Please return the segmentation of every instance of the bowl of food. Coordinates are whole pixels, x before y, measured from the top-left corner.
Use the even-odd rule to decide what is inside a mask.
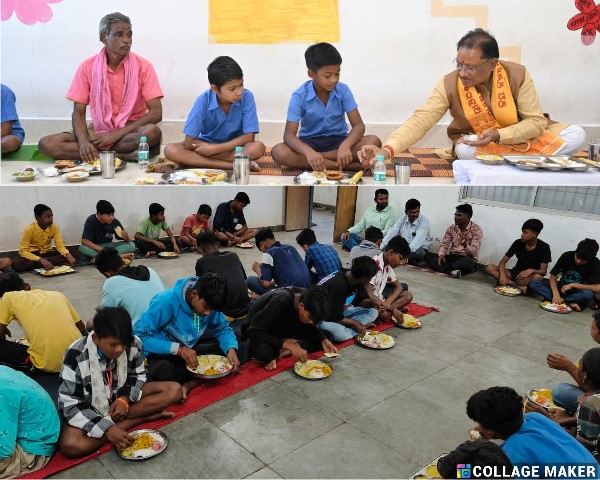
[[[528,171],[536,170],[540,168],[541,164],[542,163],[527,161],[518,161],[515,165],[520,169]]]
[[[36,174],[34,169],[29,167],[23,170],[15,172],[11,175],[19,182],[26,182],[35,180]]]
[[[486,155],[476,155],[476,159],[480,161],[484,164],[491,165],[498,165],[504,161],[504,159],[502,156],[489,154],[484,154]]]
[[[62,176],[69,182],[72,183],[76,183],[84,181],[89,177],[89,173],[88,172],[80,171],[75,171],[73,172],[66,173]]]

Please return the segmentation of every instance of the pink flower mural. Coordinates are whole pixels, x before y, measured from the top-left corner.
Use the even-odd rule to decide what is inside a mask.
[[[45,23],[52,19],[53,13],[49,4],[59,3],[63,0],[1,0],[1,20],[6,21],[10,19],[14,12],[19,21],[26,25],[33,25],[37,22]]]
[[[596,30],[600,31],[600,3],[597,7],[594,0],[575,0],[575,7],[581,12],[570,19],[567,24],[568,29],[573,31],[582,29],[581,36],[582,43],[585,45],[590,45],[595,42]]]

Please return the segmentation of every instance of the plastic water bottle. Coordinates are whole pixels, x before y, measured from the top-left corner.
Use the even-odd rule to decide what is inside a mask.
[[[386,166],[384,162],[384,156],[379,154],[376,158],[376,162],[373,168],[373,176],[375,184],[382,185],[386,184]]]
[[[234,162],[237,160],[242,158],[243,156],[243,147],[239,146],[236,146],[235,149],[234,158]]]
[[[147,142],[147,136],[142,136],[139,143],[137,156],[138,160],[138,167],[141,171],[145,173],[148,167],[149,163],[149,146]]]

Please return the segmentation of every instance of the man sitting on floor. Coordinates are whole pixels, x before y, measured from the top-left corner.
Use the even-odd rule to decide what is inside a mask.
[[[164,284],[159,275],[151,268],[142,265],[132,266],[126,265],[116,249],[111,247],[107,247],[100,251],[95,260],[95,265],[99,272],[106,277],[103,287],[103,292],[101,304],[104,307],[121,307],[128,311],[134,326],[140,317],[148,308],[153,297],[165,290]]]
[[[242,264],[237,254],[231,251],[219,252],[219,240],[213,232],[204,232],[197,239],[198,248],[203,256],[197,260],[195,268],[196,276],[200,277],[206,273],[212,273],[217,274],[226,280],[227,286],[227,296],[226,301],[222,308],[222,312],[230,322],[230,324],[239,339],[241,335],[241,326],[250,306],[250,300],[246,283],[246,274]]]
[[[38,268],[52,269],[56,266],[68,264],[72,267],[76,265],[79,254],[76,246],[69,249],[65,247],[59,227],[53,223],[53,213],[50,207],[43,204],[37,204],[34,208],[34,214],[36,221],[26,227],[21,238],[18,255],[12,262],[13,269],[19,272],[28,271]],[[55,247],[51,246],[54,240]]]
[[[220,242],[228,246],[236,245],[248,241],[256,236],[258,229],[248,229],[243,211],[246,206],[250,204],[250,200],[248,196],[245,192],[238,192],[232,201],[226,202],[220,204],[217,208],[213,222],[213,229]],[[235,230],[239,224],[241,228]]]
[[[342,269],[336,273],[325,278],[320,283],[326,290],[330,299],[330,308],[329,315],[321,319],[317,326],[334,341],[339,342],[349,340],[357,335],[361,337],[365,335],[367,327],[376,320],[378,313],[377,309],[370,307],[371,303],[365,288],[378,270],[377,264],[371,257],[358,257],[353,261],[351,269]]]
[[[579,242],[575,251],[568,251],[562,254],[551,270],[549,279],[538,280],[531,282],[530,289],[539,294],[546,300],[559,304],[566,302],[574,311],[580,311],[589,303],[600,296],[600,261],[597,257],[599,246],[596,240],[587,238]]]
[[[407,311],[406,307],[414,298],[408,290],[408,284],[400,283],[394,271],[398,267],[407,263],[407,258],[410,253],[410,248],[405,239],[398,235],[390,240],[380,255],[373,257],[379,269],[366,287],[370,299],[374,306],[378,308],[380,321],[386,320],[390,315],[394,317],[398,326],[403,327],[403,314]],[[415,327],[404,326],[404,328],[418,328],[422,325],[418,319]]]
[[[389,193],[387,189],[376,189],[374,199],[375,205],[367,209],[358,223],[350,228],[342,234],[341,241],[345,250],[349,251],[354,247],[360,244],[362,239],[360,233],[370,226],[374,226],[380,229],[385,236],[396,220],[396,214],[394,208],[388,203],[389,199]]]
[[[380,248],[383,238],[383,233],[378,227],[368,227],[364,233],[364,240],[358,245],[352,248],[344,268],[350,269],[354,259],[360,256],[374,257],[380,255],[382,252]]]
[[[478,225],[471,221],[473,214],[472,206],[468,204],[463,204],[456,207],[456,211],[454,215],[454,224],[448,227],[441,242],[437,255],[429,252],[424,259],[431,268],[437,271],[459,278],[463,275],[471,273],[475,270],[478,252],[480,247],[483,236],[483,231]]]
[[[523,398],[513,389],[509,387],[493,387],[480,391],[471,396],[467,402],[467,414],[469,418],[477,423],[476,428],[484,439],[500,439],[505,441],[501,447],[515,466],[547,464],[574,465],[597,465],[593,456],[576,440],[554,421],[539,413],[531,413],[523,414]]]
[[[496,39],[484,29],[477,28],[468,32],[458,41],[455,62],[456,69],[438,81],[426,104],[422,106],[399,128],[389,136],[381,149],[377,145],[363,146],[359,155],[364,169],[380,154],[387,160],[418,142],[448,111],[452,118],[447,130],[457,157],[463,159],[474,159],[476,154],[572,155],[582,149],[586,141],[586,132],[579,126],[552,121],[544,115],[534,83],[525,66],[499,59],[500,51]],[[478,136],[475,142],[462,137],[474,133]]]
[[[234,332],[220,310],[224,306],[227,296],[227,284],[224,278],[212,273],[207,273],[199,277],[190,277],[177,280],[174,287],[155,296],[148,309],[135,325],[135,333],[142,340],[148,364],[148,374],[151,381],[171,380],[182,384],[183,400],[187,398],[188,393],[203,382],[186,369],[186,365],[196,369],[198,365],[197,354],[225,354],[233,366],[233,372],[237,371],[240,364],[237,353],[238,343]],[[205,344],[198,341],[207,328],[216,337],[218,344],[211,343]]]
[[[74,102],[72,118],[73,131],[46,136],[40,140],[38,147],[41,152],[53,158],[62,159],[81,159],[91,163],[99,158],[98,151],[113,150],[123,159],[137,160],[137,150],[141,137],[145,136],[150,147],[160,146],[161,130],[156,124],[162,120],[162,109],[161,100],[163,93],[152,65],[145,59],[131,52],[132,38],[132,25],[129,17],[115,11],[101,19],[99,29],[100,41],[105,45],[99,54],[84,61],[78,68],[67,95],[68,99]],[[86,111],[89,104],[92,125],[86,125]]]
[[[139,424],[154,420],[174,417],[174,413],[164,410],[169,406],[181,401],[181,387],[176,382],[146,382],[146,372],[141,340],[133,335],[130,316],[124,308],[100,307],[93,320],[94,331],[72,344],[66,353],[60,374],[59,401],[59,411],[64,421],[60,441],[60,449],[67,457],[81,457],[99,448],[109,441],[119,450],[131,445],[135,439],[126,432]]]
[[[85,327],[75,309],[66,296],[59,292],[33,289],[15,272],[0,275],[0,363],[28,371],[40,370],[44,372],[58,372],[61,368],[63,356],[69,345],[86,333]],[[20,325],[29,346],[6,340],[11,334],[7,327],[14,320]]]
[[[271,229],[260,229],[256,236],[256,246],[262,253],[261,263],[254,262],[252,267],[257,276],[249,277],[246,282],[249,289],[257,295],[261,295],[277,287],[286,287],[291,286],[307,288],[311,285],[311,278],[309,270],[297,251],[293,246],[281,243],[276,240]]]
[[[520,289],[523,293],[527,293],[528,287],[532,281],[540,280],[546,276],[548,264],[552,261],[550,246],[538,238],[544,224],[538,219],[529,219],[523,224],[521,238],[514,241],[497,266],[492,264],[486,266],[486,272],[497,280],[498,285],[515,287]],[[507,263],[514,254],[518,261],[513,269],[506,268]]]
[[[151,203],[149,207],[149,216],[144,218],[140,223],[134,237],[138,248],[146,257],[154,255],[158,252],[165,251],[173,251],[176,253],[180,253],[179,243],[175,238],[168,224],[165,219],[165,208],[161,205],[157,203]],[[167,238],[159,238],[162,231],[166,232]]]
[[[60,432],[60,420],[53,401],[45,390],[37,383],[24,374],[6,366],[0,366],[0,411],[3,415],[0,419],[0,478],[15,478],[38,470],[47,464],[55,450]]]
[[[337,272],[341,267],[341,262],[338,253],[332,245],[327,245],[321,244],[317,241],[315,233],[311,228],[305,228],[296,237],[297,242],[306,253],[305,258],[305,263],[310,272],[313,283],[316,283],[328,275]],[[311,270],[314,266],[315,271]]]
[[[327,292],[323,287],[313,286],[306,290],[289,287],[279,289],[266,293],[252,305],[247,317],[248,327],[246,334],[250,341],[250,355],[263,364],[266,370],[274,370],[277,366],[277,360],[292,355],[300,362],[306,362],[309,353],[321,350],[330,353],[337,353],[337,348],[325,337],[323,333],[316,325],[319,320],[328,316],[329,305]]]
[[[387,233],[380,246],[384,248],[391,239],[398,234],[408,242],[411,252],[408,258],[408,263],[415,265],[423,261],[425,256],[429,251],[431,240],[429,229],[431,224],[428,219],[420,213],[421,204],[418,199],[410,198],[405,205],[405,215],[400,218]]]
[[[119,220],[115,218],[115,210],[112,204],[105,200],[99,200],[96,205],[96,209],[97,213],[88,217],[85,222],[79,252],[86,257],[94,258],[104,247],[115,247],[122,257],[131,260],[135,249],[135,244],[131,241],[128,233]],[[113,236],[122,241],[113,242]]]

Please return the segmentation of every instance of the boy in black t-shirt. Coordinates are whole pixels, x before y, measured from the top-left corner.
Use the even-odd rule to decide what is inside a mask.
[[[598,241],[587,238],[578,243],[576,250],[563,253],[550,272],[550,278],[533,281],[530,286],[531,290],[543,296],[545,300],[551,301],[558,304],[565,302],[575,311],[579,311],[589,303],[600,296],[600,261],[596,256],[599,249]]]
[[[520,289],[523,293],[527,293],[527,288],[533,280],[540,280],[546,275],[548,265],[551,261],[551,251],[549,245],[538,238],[544,224],[539,219],[529,219],[523,224],[521,238],[514,241],[500,261],[498,265],[490,264],[486,266],[486,272],[497,280],[498,285],[515,287]],[[505,266],[513,255],[517,257],[517,263],[511,270]]]
[[[251,203],[248,195],[244,192],[238,192],[232,201],[222,203],[217,207],[213,223],[213,229],[220,242],[224,245],[231,246],[246,242],[256,236],[258,229],[249,229],[247,225],[243,212],[244,208]],[[242,227],[237,229],[238,224]]]

